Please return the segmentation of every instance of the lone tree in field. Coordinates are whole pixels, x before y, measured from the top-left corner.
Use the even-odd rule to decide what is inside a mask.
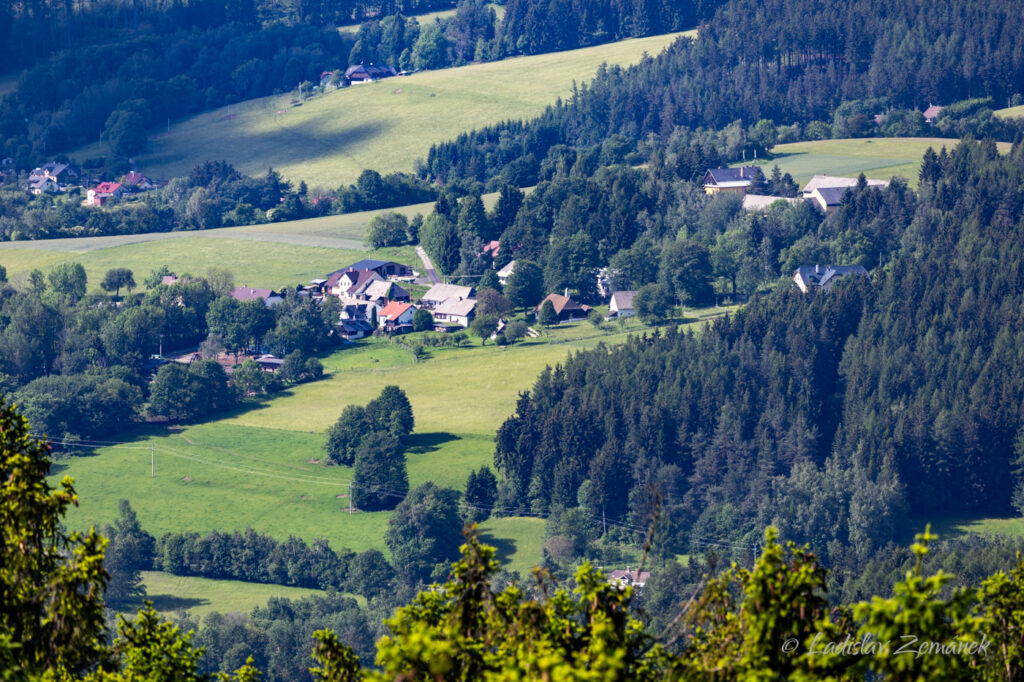
[[[352,501],[358,509],[371,511],[392,509],[404,499],[409,489],[405,455],[399,439],[384,432],[372,432],[362,438],[356,451],[353,481]]]
[[[119,298],[119,294],[120,288],[126,288],[129,294],[136,286],[132,270],[125,268],[113,268],[107,271],[100,285],[103,290],[108,292],[115,291],[115,298]]]
[[[328,428],[326,442],[323,448],[329,460],[336,464],[350,467],[354,464],[357,450],[363,437],[372,431],[364,406],[350,405],[345,408],[336,422]]]

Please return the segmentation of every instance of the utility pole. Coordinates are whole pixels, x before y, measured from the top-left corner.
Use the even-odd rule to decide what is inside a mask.
[[[155,478],[155,445],[151,443],[151,478]]]
[[[352,483],[350,480],[349,487],[349,499],[350,503],[349,510],[350,515],[354,512],[354,500],[352,494]]]
[[[607,530],[606,527],[605,508],[603,504],[602,506],[602,519],[603,535],[606,535]]]

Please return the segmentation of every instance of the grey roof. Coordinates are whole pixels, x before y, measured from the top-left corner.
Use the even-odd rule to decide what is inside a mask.
[[[611,300],[616,306],[618,310],[633,309],[634,307],[633,301],[636,291],[618,291],[612,293]]]
[[[849,189],[848,187],[819,187],[816,191],[819,196],[825,201],[826,206],[833,206],[841,204],[843,197]]]
[[[813,266],[803,266],[797,269],[794,275],[800,277],[806,285],[826,286],[834,279],[850,274],[855,274],[868,275],[867,271],[863,266],[857,265],[847,266],[815,265]]]
[[[805,196],[811,194],[815,189],[822,188],[838,188],[855,187],[858,182],[858,178],[822,175],[814,175],[802,191]],[[879,180],[867,179],[868,186],[888,187],[889,181]]]
[[[463,299],[467,299],[471,297],[473,293],[473,287],[450,284],[434,284],[420,299],[424,301],[431,301],[439,303],[443,302],[450,298]]]
[[[756,166],[739,166],[741,167],[728,168],[709,169],[705,175],[704,184],[723,185],[727,183],[731,186],[742,186],[744,184],[749,184],[756,171],[761,170]],[[731,183],[740,183],[735,185]]]
[[[374,280],[363,290],[362,294],[370,298],[378,298],[383,297],[387,298],[398,297],[409,297],[409,292],[403,288],[391,282],[382,280]]]
[[[434,313],[438,314],[454,316],[467,316],[472,313],[475,308],[477,301],[474,299],[467,299],[449,298],[444,301],[434,309]]]

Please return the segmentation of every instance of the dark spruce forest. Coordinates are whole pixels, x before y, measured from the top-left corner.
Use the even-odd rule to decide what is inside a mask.
[[[532,311],[553,291],[599,306],[598,271],[613,290],[634,290],[638,318],[652,327],[613,345],[598,342],[543,370],[494,434],[493,464],[471,472],[463,489],[410,484],[406,461],[416,420],[406,392],[391,384],[368,402],[345,406],[317,457],[352,470],[360,510],[393,510],[378,548],[358,551],[248,530],[148,532],[126,499],[115,523],[84,533],[62,522],[77,500],[72,481],[51,476],[54,458],[103,457],[92,449],[131,431],[237,414],[323,378],[341,307],[288,290],[277,307],[232,298],[233,277],[226,269],[168,283],[169,269],[108,275],[103,294],[87,293],[85,269],[68,261],[13,287],[0,265],[0,557],[0,679],[448,680],[875,679],[1016,680],[1024,676],[1024,540],[1018,535],[933,535],[930,522],[1024,516],[1024,119],[993,114],[1024,99],[1024,29],[1018,1],[508,0],[504,3],[397,0],[102,0],[92,3],[27,0],[0,6],[0,62],[25,72],[0,103],[0,155],[19,174],[103,135],[113,155],[83,162],[105,172],[124,172],[150,129],[166,120],[300,87],[345,62],[387,62],[410,72],[551,52],[698,27],[698,33],[629,68],[607,67],[535,119],[510,121],[437,142],[417,167],[383,176],[374,169],[323,197],[272,170],[253,178],[214,158],[138,201],[101,211],[29,198],[10,183],[0,186],[0,240],[17,240],[212,229],[434,202],[426,217],[385,214],[370,224],[367,242],[374,249],[422,246],[449,281],[474,286],[494,329],[481,324],[432,345],[458,348],[470,335],[512,346],[527,330],[497,332],[497,319]],[[704,193],[705,170],[771,154],[779,142],[865,138],[944,137],[960,143],[926,151],[911,183],[898,176],[882,188],[861,177],[831,213],[797,200],[750,212],[736,195]],[[162,616],[145,600],[142,572],[322,590],[306,599],[275,598],[248,613]],[[504,569],[476,522],[518,516],[544,519],[543,560],[532,576]],[[149,366],[164,345],[241,354],[255,345],[283,359],[272,378],[250,359],[228,373],[215,361]],[[905,635],[953,647],[935,655],[814,655],[813,641],[898,640]],[[862,265],[869,276],[843,278],[827,291],[795,289],[794,269],[823,263]],[[795,199],[798,183],[770,164],[752,182],[757,193]],[[624,590],[594,567],[628,563],[647,582]],[[743,304],[697,328],[687,314],[725,302]],[[934,101],[947,104],[933,122],[920,113]],[[515,260],[515,273],[500,283],[496,271]],[[416,14],[455,10],[421,25]],[[433,349],[416,341],[412,362]]]

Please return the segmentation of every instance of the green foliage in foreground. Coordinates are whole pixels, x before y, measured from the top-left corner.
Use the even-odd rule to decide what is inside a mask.
[[[555,589],[543,571],[537,571],[538,591],[531,595],[514,583],[497,589],[495,549],[482,544],[471,529],[449,581],[424,592],[386,621],[390,634],[377,643],[377,670],[361,668],[358,658],[328,630],[316,633],[314,677],[321,680],[528,680],[778,679],[862,679],[866,676],[899,679],[985,680],[1018,679],[1024,669],[1024,559],[1009,573],[997,572],[976,589],[944,590],[949,574],[922,575],[921,562],[935,536],[926,531],[912,548],[919,561],[886,599],[877,597],[829,612],[824,596],[826,572],[807,548],[779,544],[775,529],[767,529],[763,553],[750,570],[735,566],[702,586],[660,637],[654,637],[630,614],[633,588],[618,589],[587,563],[577,570],[573,586]],[[3,476],[0,515],[4,562],[0,565],[0,663],[10,679],[198,680],[202,650],[191,647],[191,634],[161,620],[149,604],[133,620],[119,619],[117,640],[107,646],[100,591],[106,583],[101,536],[64,535],[59,522],[76,497],[70,479],[54,491],[45,480],[49,465],[47,444],[29,437],[28,424],[13,408],[0,402],[0,472]],[[221,674],[220,679],[254,680],[260,677],[251,660],[231,677]],[[851,655],[848,648],[859,642],[878,642],[870,655]]]

